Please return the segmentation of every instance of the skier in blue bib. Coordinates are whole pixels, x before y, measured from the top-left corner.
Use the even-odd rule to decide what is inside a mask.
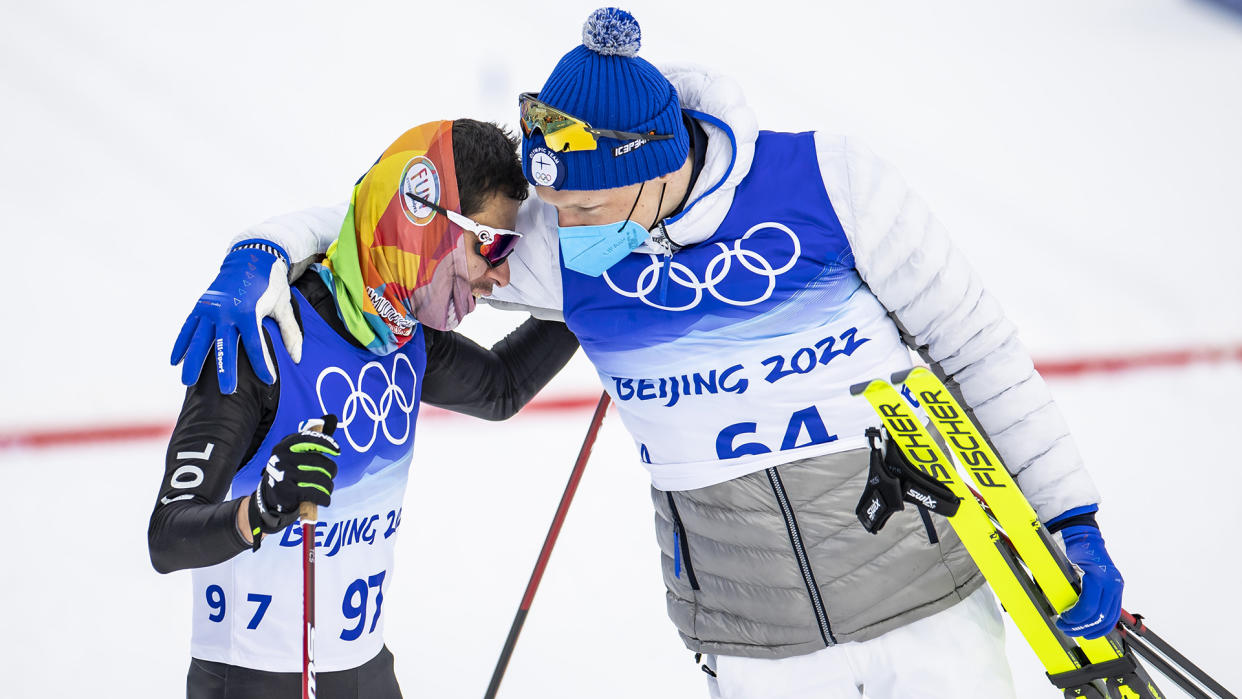
[[[302,656],[301,530],[296,521],[300,501],[321,505],[316,530],[316,664],[319,695],[385,699],[400,696],[391,655],[383,642],[384,602],[392,589],[394,549],[421,401],[492,420],[510,417],[559,371],[579,346],[562,323],[530,319],[489,351],[450,330],[473,307],[474,297],[506,284],[516,210],[528,191],[516,157],[516,140],[494,125],[462,119],[422,125],[401,136],[359,182],[334,248],[293,286],[291,313],[298,330],[298,363],[273,323],[266,324],[269,344],[254,361],[240,361],[232,393],[222,393],[212,372],[193,378],[167,450],[166,469],[148,531],[151,560],[158,572],[193,569],[193,630],[187,692],[190,698],[298,696]],[[234,300],[263,294],[275,268],[283,282],[286,252],[267,242],[243,242],[231,259],[242,283],[218,287],[199,303],[229,308]],[[322,416],[323,431],[305,429],[303,421]],[[274,373],[272,386],[258,378],[259,367]]]
[[[580,45],[565,54],[538,91],[521,95],[522,166],[537,195],[519,210],[517,227],[524,235],[510,263],[511,283],[487,299],[494,305],[562,315],[596,368],[635,443],[634,460],[650,472],[669,614],[689,650],[703,654],[712,697],[861,697],[1013,697],[999,611],[975,565],[946,521],[903,515],[873,537],[853,515],[869,469],[864,429],[879,422],[864,401],[849,396],[849,385],[911,367],[915,351],[961,394],[1049,530],[1062,535],[1069,557],[1085,571],[1081,599],[1056,622],[1068,634],[1097,638],[1109,632],[1119,618],[1123,580],[1107,553],[1095,519],[1099,498],[1062,417],[1012,325],[926,206],[887,164],[850,139],[821,132],[762,132],[735,82],[693,65],[654,66],[638,56],[640,29],[629,13],[607,7],[590,15]],[[289,216],[243,234],[306,248],[321,244],[322,235]],[[244,308],[238,324],[255,322]]]

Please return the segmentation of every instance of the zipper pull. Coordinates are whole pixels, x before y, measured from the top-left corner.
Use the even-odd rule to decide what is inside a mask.
[[[674,528],[674,557],[675,577],[680,578],[681,567],[680,554],[679,535],[676,525]]]
[[[664,259],[660,275],[660,289],[659,296],[661,305],[667,305],[667,293],[669,277],[671,272],[671,261],[673,254],[673,245],[667,234],[665,223],[662,219],[658,224],[659,234],[652,237],[652,241],[661,249]]]

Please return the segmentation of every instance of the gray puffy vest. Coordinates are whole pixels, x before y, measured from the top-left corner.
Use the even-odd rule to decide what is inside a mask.
[[[696,652],[762,658],[781,658],[809,653],[837,643],[867,640],[952,606],[983,584],[983,578],[946,520],[931,514],[925,520],[913,505],[893,515],[879,535],[867,534],[853,514],[868,472],[868,452],[864,449],[816,457],[777,466],[705,488],[682,491],[651,490],[669,613],[688,648]]]

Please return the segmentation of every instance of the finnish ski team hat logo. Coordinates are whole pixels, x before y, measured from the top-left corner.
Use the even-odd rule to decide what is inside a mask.
[[[441,196],[441,184],[437,169],[432,161],[424,156],[416,156],[407,163],[402,174],[401,187],[401,206],[408,219],[417,226],[426,226],[436,216],[436,210],[406,195],[411,193],[428,201],[438,204]]]
[[[537,186],[548,186],[558,189],[564,183],[567,171],[564,161],[554,152],[545,146],[538,146],[528,151],[529,170],[531,179]]]

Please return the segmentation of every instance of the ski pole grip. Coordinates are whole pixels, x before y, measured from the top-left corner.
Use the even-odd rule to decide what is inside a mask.
[[[299,518],[305,522],[313,522],[318,520],[318,505],[311,502],[301,502],[299,505]],[[323,426],[322,421],[312,420],[306,427],[307,430],[318,432],[323,432]]]

